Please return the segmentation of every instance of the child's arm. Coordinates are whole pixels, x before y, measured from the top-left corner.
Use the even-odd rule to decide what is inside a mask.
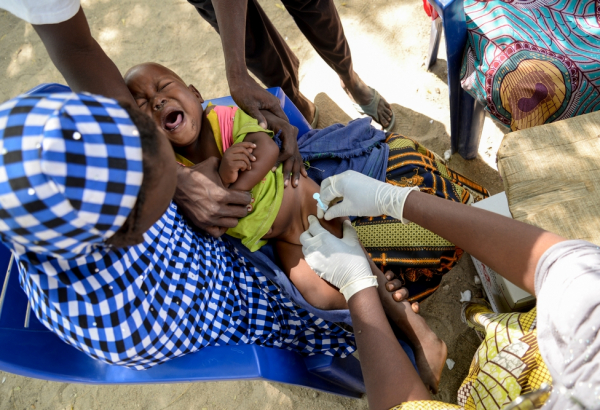
[[[237,178],[229,187],[236,190],[249,191],[267,175],[276,163],[279,155],[279,148],[269,135],[263,132],[249,133],[244,140],[244,142],[255,144],[255,148],[252,149],[251,154],[255,157],[255,161],[250,164],[245,171],[239,172]],[[224,182],[226,180],[232,180],[231,175],[231,164],[224,154],[221,166],[219,169],[219,173]],[[235,144],[226,151],[226,153],[232,148],[240,144]],[[240,167],[239,170],[244,167]]]
[[[243,141],[228,148],[223,155],[219,168],[219,172],[223,185],[227,187],[236,182],[239,176],[239,172],[249,170],[252,168],[252,162],[256,161],[256,157],[251,152],[256,148],[256,144],[247,141]]]

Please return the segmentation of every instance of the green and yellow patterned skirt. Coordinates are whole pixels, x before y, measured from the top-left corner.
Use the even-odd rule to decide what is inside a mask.
[[[448,404],[435,401],[415,401],[407,402],[393,408],[393,410],[441,410],[450,409],[473,410],[499,410],[504,408],[520,396],[537,391],[545,384],[552,385],[552,378],[541,356],[537,341],[536,308],[526,313],[512,313],[496,314],[486,306],[470,302],[463,310],[464,319],[469,326],[484,334],[485,338],[475,354],[467,377],[463,382],[457,394],[458,405]],[[543,394],[532,400],[532,407],[523,408],[540,408],[545,402],[550,394]]]
[[[358,218],[353,222],[362,243],[373,260],[383,272],[392,270],[398,278],[404,282],[409,291],[410,301],[421,301],[435,291],[439,286],[442,276],[455,266],[464,251],[439,236],[413,223],[405,225],[396,219],[384,215],[379,217],[366,217]],[[470,204],[490,196],[486,189],[448,168],[442,159],[416,142],[398,134],[388,134],[386,142],[390,147],[386,177],[386,182],[398,186],[408,187],[417,186],[423,191],[451,201]]]

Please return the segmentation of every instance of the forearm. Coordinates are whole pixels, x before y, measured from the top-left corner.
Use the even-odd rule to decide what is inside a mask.
[[[267,110],[260,110],[260,112],[265,118],[269,124],[271,124],[278,121],[281,121],[281,119],[271,112]]]
[[[129,102],[133,107],[137,107],[119,71],[115,65],[92,36],[85,16],[81,7],[76,15],[63,23],[33,26],[44,44],[52,61],[63,76],[72,90],[76,92],[88,92],[116,99],[121,102]]]
[[[247,69],[245,59],[245,43],[247,8],[247,0],[212,0],[219,29],[225,60],[227,80],[230,86],[239,78],[248,77]]]
[[[449,201],[422,192],[411,192],[405,202],[403,217],[433,232],[460,247],[518,286],[533,294],[535,270],[539,259],[548,248],[566,239],[536,227],[480,209]]]
[[[369,409],[389,409],[403,402],[414,400],[428,400],[430,396],[406,354],[398,342],[388,322],[380,302],[377,291],[373,286],[359,292],[352,296],[348,302],[359,352],[362,371],[368,393]]]

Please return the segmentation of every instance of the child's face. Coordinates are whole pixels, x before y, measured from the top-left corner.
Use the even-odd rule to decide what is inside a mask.
[[[158,127],[163,130],[173,145],[181,147],[186,146],[196,141],[199,136],[202,124],[202,106],[203,100],[200,94],[193,85],[187,86],[174,72],[163,66],[153,63],[147,63],[132,67],[125,76],[126,83],[140,109],[152,118]]]

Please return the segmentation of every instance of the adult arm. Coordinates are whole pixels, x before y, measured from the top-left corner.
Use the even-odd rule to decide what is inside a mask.
[[[457,245],[521,288],[535,295],[535,273],[538,262],[546,250],[565,239],[559,236],[531,225],[527,224],[484,210],[449,201],[422,192],[413,192],[408,195],[404,208],[404,217],[431,231]]]
[[[267,122],[259,110],[268,110],[278,117],[288,120],[280,106],[277,98],[265,90],[254,81],[248,73],[245,58],[245,43],[247,8],[247,0],[212,0],[214,8],[224,51],[227,78],[232,97],[238,106],[248,114],[257,119],[261,127],[267,128]]]
[[[247,0],[212,0],[214,7],[225,57],[226,74],[232,98],[241,109],[257,120],[262,128],[281,129],[282,133],[283,148],[279,156],[279,161],[283,163],[286,177],[286,184],[289,180],[289,174],[292,173],[292,185],[297,187],[302,162],[299,155],[296,141],[297,131],[278,125],[281,120],[289,124],[287,117],[279,105],[279,100],[260,86],[248,73],[245,58],[245,44],[247,9]],[[272,115],[265,115],[265,111]]]
[[[71,18],[61,23],[54,24],[32,25],[44,44],[52,61],[63,76],[72,90],[76,92],[86,91],[91,93],[113,98],[120,102],[129,102],[133,108],[137,106],[126,86],[120,72],[93,37],[92,37],[88,23],[82,8],[80,7],[78,12]]]
[[[178,180],[174,200],[188,219],[195,225],[215,237],[221,236],[229,228],[237,226],[238,220],[247,215],[247,206],[252,198],[248,192],[225,188],[218,173],[219,159],[212,157],[192,167],[178,167]]]
[[[343,222],[343,235],[340,240],[322,227],[314,216],[309,216],[310,228],[300,236],[303,251],[307,263],[318,273],[320,277],[338,288],[347,300],[351,315],[368,397],[370,409],[388,409],[403,402],[414,400],[429,400],[429,394],[407,356],[396,339],[389,325],[378,295],[376,278],[373,274],[371,266],[359,241],[356,232],[348,220]]]
[[[487,211],[442,199],[434,196],[405,188],[397,187],[377,181],[352,171],[349,171],[323,181],[321,188],[321,196],[324,202],[329,203],[335,198],[343,197],[344,201],[331,207],[325,214],[326,219],[348,215],[373,216],[384,214],[414,222],[459,246],[518,286],[534,294],[534,280],[537,263],[544,252],[553,245],[566,239],[559,236],[530,225]]]
[[[359,353],[361,367],[366,387],[370,410],[386,410],[404,402],[420,400],[429,400],[430,396],[428,392],[405,352],[397,340],[384,313],[376,288],[370,287],[358,292],[349,299],[348,304],[352,320],[354,332]]]

